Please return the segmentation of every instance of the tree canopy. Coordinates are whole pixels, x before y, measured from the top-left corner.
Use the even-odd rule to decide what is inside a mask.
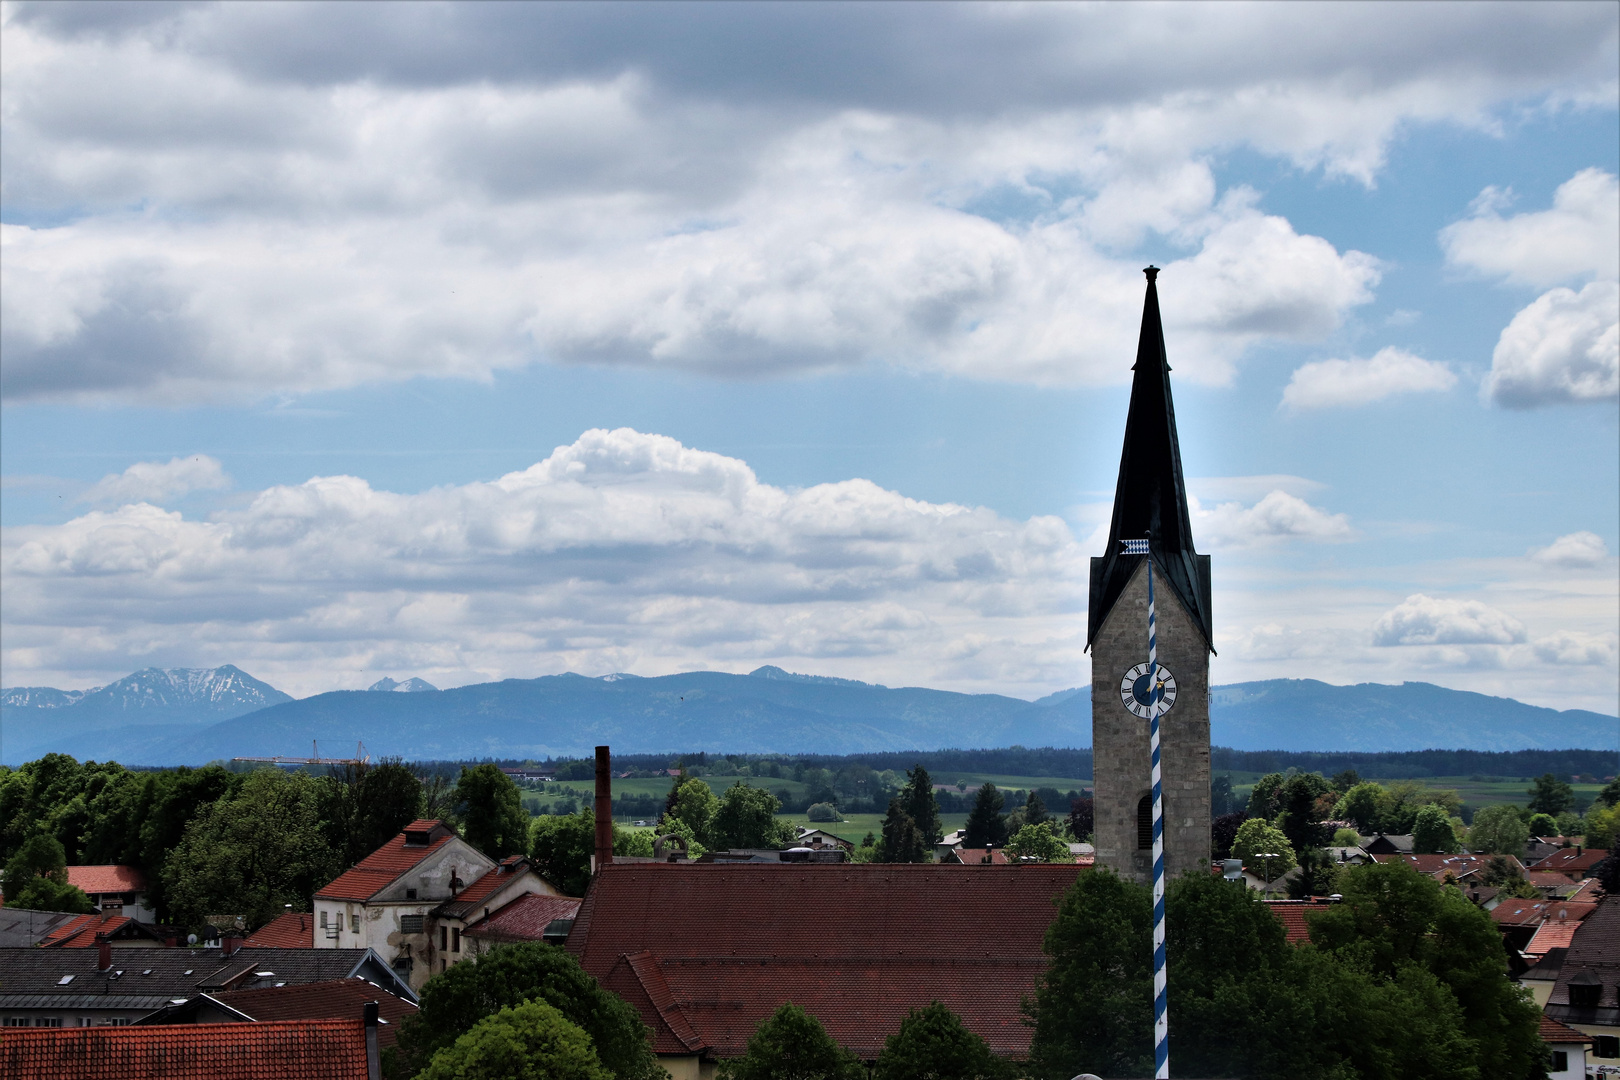
[[[603,1067],[586,1032],[551,1005],[541,1001],[528,1001],[504,1008],[477,1023],[451,1045],[437,1052],[417,1077],[421,1080],[613,1080],[613,1074]]]
[[[866,1070],[858,1058],[833,1040],[819,1021],[791,1002],[787,1002],[755,1029],[742,1056],[720,1062],[718,1070],[719,1080],[866,1080]]]
[[[1011,857],[1032,857],[1048,862],[1072,862],[1072,858],[1066,841],[1054,835],[1049,820],[1035,824],[1027,824],[1007,843],[1006,850]]]
[[[1530,832],[1517,807],[1510,805],[1496,805],[1482,808],[1475,812],[1468,834],[1468,845],[1471,851],[1478,853],[1511,855],[1523,857]]]
[[[974,805],[970,812],[964,829],[963,848],[982,848],[988,845],[1003,846],[1007,841],[1006,819],[1002,812],[1006,799],[993,783],[985,783],[978,791]]]
[[[1232,857],[1243,860],[1245,868],[1258,871],[1272,879],[1282,876],[1298,864],[1294,847],[1283,832],[1262,818],[1252,818],[1239,827],[1231,847]]]
[[[891,799],[883,825],[881,843],[882,861],[889,863],[915,863],[929,861],[932,854],[931,847],[927,846],[923,834],[906,810],[901,798]]]
[[[933,783],[926,769],[919,764],[907,772],[908,781],[901,795],[903,809],[912,820],[921,837],[921,843],[926,848],[931,848],[941,840],[943,835],[938,804],[933,789]]]
[[[1560,814],[1572,808],[1574,804],[1574,791],[1569,783],[1548,772],[1535,779],[1533,787],[1527,792],[1531,797],[1527,808],[1533,813],[1543,813],[1555,818]]]
[[[898,1031],[889,1037],[872,1070],[872,1080],[999,1080],[1012,1074],[1008,1064],[996,1058],[984,1038],[968,1030],[957,1015],[937,1000],[920,1009],[909,1010]]]
[[[94,911],[93,903],[85,893],[67,882],[65,850],[54,836],[37,834],[26,839],[4,867],[5,902],[8,907],[29,910],[86,914]]]
[[[462,826],[463,837],[469,844],[496,861],[528,851],[530,815],[523,808],[520,795],[513,781],[493,762],[462,767],[455,789],[455,809]]]
[[[722,793],[712,824],[713,839],[717,848],[774,848],[786,846],[794,840],[793,828],[785,821],[778,821],[775,816],[781,806],[780,800],[769,791],[738,781]]]

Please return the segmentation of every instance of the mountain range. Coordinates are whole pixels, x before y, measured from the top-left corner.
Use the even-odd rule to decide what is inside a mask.
[[[317,739],[332,753],[363,741],[368,754],[412,759],[535,758],[584,755],[597,743],[628,753],[673,751],[854,753],[887,750],[1029,746],[1084,747],[1090,744],[1090,695],[1084,687],[1061,691],[1033,702],[1004,696],[887,686],[763,667],[747,675],[703,671],[662,677],[557,675],[437,690],[421,679],[382,679],[367,691],[335,691],[297,700],[229,665],[216,669],[145,670],[89,692],[30,686],[0,691],[0,760],[13,765],[53,751],[132,764],[197,764],[222,757],[299,755]],[[1333,685],[1311,680],[1273,680],[1216,687],[1211,690],[1212,743],[1241,750],[1606,749],[1620,744],[1620,718],[1581,710],[1560,711],[1425,683]]]

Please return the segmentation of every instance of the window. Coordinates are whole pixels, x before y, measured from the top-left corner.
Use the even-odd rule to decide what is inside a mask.
[[[1552,1051],[1550,1071],[1555,1072],[1565,1072],[1569,1068],[1567,1052],[1561,1051]]]
[[[417,890],[413,888],[406,888],[406,899],[411,900],[417,899]]]
[[[401,915],[400,920],[400,932],[408,934],[419,934],[424,932],[424,916],[419,914],[413,915]]]
[[[1598,983],[1580,983],[1572,982],[1568,987],[1568,998],[1570,1006],[1596,1006],[1600,1004],[1602,991],[1602,985]]]
[[[1599,1035],[1594,1037],[1594,1045],[1593,1056],[1600,1058],[1615,1058],[1620,1057],[1620,1037]]]
[[[1139,802],[1137,809],[1137,846],[1139,850],[1152,850],[1152,805],[1151,796],[1143,796]]]
[[[360,917],[358,913],[351,913],[351,928],[353,932],[358,934],[360,931]]]
[[[326,929],[328,926],[328,912],[323,910],[320,914],[320,919],[319,924],[322,929]]]
[[[6,1017],[3,1021],[3,1026],[8,1027],[25,1027],[29,1026],[29,1019],[18,1017]]]
[[[440,948],[441,952],[448,950],[448,927],[440,926]]]
[[[457,953],[461,952],[461,930],[458,928],[452,928],[452,938],[451,951]]]
[[[63,1026],[61,1018],[36,1018],[32,1025],[37,1028],[59,1028]]]

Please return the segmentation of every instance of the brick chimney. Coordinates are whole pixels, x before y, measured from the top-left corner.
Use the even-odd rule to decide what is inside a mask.
[[[98,954],[97,959],[98,971],[105,971],[111,968],[112,962],[112,949],[108,936],[104,933],[98,933],[95,938]]]
[[[378,1039],[379,1004],[374,1001],[365,1003],[363,1010],[364,1033],[367,1062],[367,1080],[382,1080]]]
[[[228,957],[232,955],[241,947],[243,940],[241,935],[234,930],[227,930],[222,935],[222,955]]]
[[[595,832],[595,856],[594,865],[598,869],[612,862],[613,833],[612,814],[610,746],[595,747],[595,791],[594,810]]]

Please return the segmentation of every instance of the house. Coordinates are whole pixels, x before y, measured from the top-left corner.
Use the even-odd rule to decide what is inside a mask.
[[[296,985],[200,993],[182,1002],[174,1002],[136,1022],[140,1025],[209,1024],[345,1018],[363,1014],[367,1003],[377,1003],[377,1043],[382,1051],[395,1044],[403,1018],[418,1012],[417,1004],[394,995],[362,978],[349,978]]]
[[[959,828],[945,835],[935,846],[935,859],[939,862],[944,862],[960,848],[965,839],[965,829]]]
[[[78,915],[50,930],[38,944],[43,948],[91,948],[101,941],[107,942],[114,948],[152,948],[173,947],[178,944],[177,932],[138,921],[128,916],[103,914]]]
[[[156,913],[147,903],[147,887],[144,877],[137,868],[123,865],[66,866],[67,882],[87,894],[98,911],[105,915],[123,915],[145,923],[156,922]]]
[[[251,947],[278,948],[314,948],[314,924],[315,918],[314,913],[287,912],[247,936],[244,944]]]
[[[363,1017],[204,1025],[37,1029],[9,1032],[0,1041],[0,1075],[38,1080],[147,1080],[158,1076],[170,1080],[313,1080],[381,1080],[375,1007]]]
[[[28,909],[0,907],[0,948],[35,946],[68,922],[79,920],[84,916],[69,913],[32,911]]]
[[[1056,913],[1056,901],[1084,871],[1071,863],[1022,866],[1016,873],[969,874],[941,864],[846,864],[834,866],[614,863],[601,866],[566,942],[588,973],[633,1005],[654,1033],[654,1049],[675,1080],[709,1077],[717,1060],[739,1056],[758,1024],[788,1000],[819,1018],[833,1039],[870,1062],[909,1011],[938,999],[1003,1057],[1027,1054],[1031,1035],[1019,1009],[1047,965],[1041,942]]]
[[[462,933],[494,910],[525,893],[557,894],[523,859],[509,859],[499,865],[472,847],[439,820],[418,820],[314,895],[315,948],[372,948],[416,988],[463,957]]]
[[[1587,1080],[1586,1063],[1587,1049],[1592,1043],[1592,1039],[1581,1032],[1543,1014],[1540,1018],[1538,1032],[1550,1053],[1548,1080]]]
[[[1578,926],[1596,907],[1596,903],[1578,904],[1556,902],[1548,905],[1547,915],[1536,929],[1533,935],[1522,951],[1530,958],[1539,958],[1554,948],[1567,948],[1571,942]]]
[[[1470,884],[1467,879],[1485,869],[1496,856],[1480,854],[1414,854],[1407,852],[1391,853],[1369,853],[1370,859],[1376,863],[1400,862],[1423,874],[1442,882],[1451,881],[1460,885]]]
[[[1555,871],[1543,871],[1532,868],[1526,871],[1526,879],[1541,895],[1550,899],[1569,899],[1576,893],[1581,891],[1583,883],[1579,881],[1573,881],[1565,874]]]
[[[1563,956],[1553,988],[1544,1007],[1544,1014],[1593,1038],[1588,1065],[1597,1071],[1620,1072],[1620,896],[1605,896],[1576,929]]]
[[[234,938],[222,947],[117,951],[104,944],[98,949],[0,949],[0,1027],[95,1027],[127,1025],[175,1001],[206,993],[361,978],[414,1003],[415,991],[370,949],[333,950],[238,948]]]
[[[1545,924],[1551,921],[1556,925],[1574,927],[1597,907],[1594,902],[1579,903],[1545,899],[1530,900],[1510,898],[1504,900],[1489,912],[1510,948],[1516,951],[1527,952],[1532,941]],[[1568,940],[1556,941],[1556,932],[1543,940],[1542,946],[1533,954],[1539,958],[1550,949],[1567,946]]]
[[[1592,876],[1592,871],[1597,863],[1608,857],[1609,851],[1605,849],[1590,849],[1576,846],[1558,850],[1531,864],[1529,868],[1533,873],[1554,873],[1562,875],[1573,883],[1578,883]]]
[[[1310,942],[1308,919],[1314,913],[1330,908],[1336,901],[1319,898],[1300,900],[1265,899],[1263,903],[1283,925],[1287,941],[1291,944],[1302,945]]]
[[[1516,980],[1522,987],[1531,991],[1532,997],[1538,1009],[1545,1007],[1558,978],[1567,949],[1563,948],[1554,948],[1549,950],[1534,963],[1517,976]]]
[[[1414,847],[1414,834],[1386,834],[1379,832],[1370,840],[1364,841],[1360,848],[1369,855],[1386,855],[1412,852]]]
[[[852,852],[855,846],[852,842],[821,829],[813,828],[799,827],[795,846],[817,849],[832,847],[838,847],[847,852]]]
[[[1010,861],[1004,850],[987,844],[984,849],[965,849],[959,845],[953,852],[951,858],[945,861],[952,864],[969,865],[1007,865]]]
[[[464,935],[464,945],[470,954],[477,955],[499,944],[544,941],[562,942],[580,907],[581,899],[541,894],[526,894],[509,903],[472,927]],[[559,922],[567,925],[554,927]]]

